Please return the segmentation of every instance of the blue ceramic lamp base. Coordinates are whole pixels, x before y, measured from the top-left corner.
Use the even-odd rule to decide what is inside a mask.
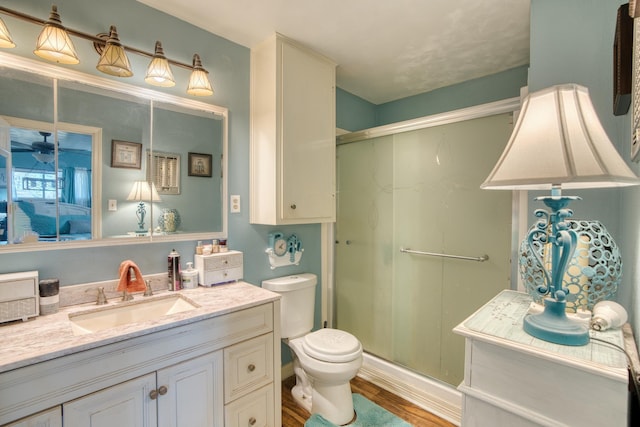
[[[544,301],[545,308],[542,313],[527,315],[524,319],[523,325],[525,332],[535,337],[546,341],[563,345],[574,346],[580,346],[588,344],[589,340],[589,330],[587,326],[570,319],[566,315],[566,301],[558,301],[547,297]]]

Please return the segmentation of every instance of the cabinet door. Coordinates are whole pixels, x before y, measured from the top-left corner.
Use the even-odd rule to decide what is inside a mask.
[[[214,352],[176,365],[157,372],[157,382],[160,395],[158,399],[158,418],[160,427],[223,426],[223,397],[222,350]]]
[[[157,426],[156,400],[151,399],[150,392],[155,389],[155,374],[152,373],[108,388],[70,402],[63,405],[64,421],[65,426],[102,427],[153,427]]]
[[[5,427],[62,427],[62,414],[60,405],[55,407],[30,416],[24,418],[15,422],[6,425]]]
[[[282,158],[281,187],[282,191],[280,212],[283,220],[310,219],[314,222],[335,222],[335,66],[325,59],[283,41],[282,46]]]

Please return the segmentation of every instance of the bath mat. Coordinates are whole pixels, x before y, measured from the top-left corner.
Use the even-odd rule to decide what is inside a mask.
[[[393,414],[370,401],[359,394],[355,393],[351,396],[353,397],[354,409],[357,415],[356,420],[347,426],[354,427],[412,427],[412,425],[397,417]],[[314,414],[305,422],[305,427],[336,427],[336,425],[328,421],[318,414]]]

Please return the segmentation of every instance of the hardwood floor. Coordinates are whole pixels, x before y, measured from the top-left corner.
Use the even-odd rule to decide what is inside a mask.
[[[352,392],[361,394],[368,399],[416,427],[454,427],[454,424],[440,418],[409,402],[394,394],[358,377],[351,381]],[[284,380],[282,384],[282,423],[283,427],[302,427],[310,415],[307,411],[300,407],[292,398],[290,391],[295,383],[295,377],[291,377]]]

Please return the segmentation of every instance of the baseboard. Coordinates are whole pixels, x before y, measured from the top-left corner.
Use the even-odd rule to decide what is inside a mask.
[[[461,393],[452,387],[429,379],[385,361],[380,360],[365,353],[363,365],[359,371],[358,376],[382,388],[395,394],[420,407],[458,426],[461,424]],[[281,373],[283,380],[294,375],[293,364],[289,363],[282,366]]]
[[[365,353],[363,365],[357,375],[362,378],[413,403],[418,406],[458,426],[461,424],[461,410],[462,400],[461,393],[452,387],[419,375],[391,363],[373,357]]]

